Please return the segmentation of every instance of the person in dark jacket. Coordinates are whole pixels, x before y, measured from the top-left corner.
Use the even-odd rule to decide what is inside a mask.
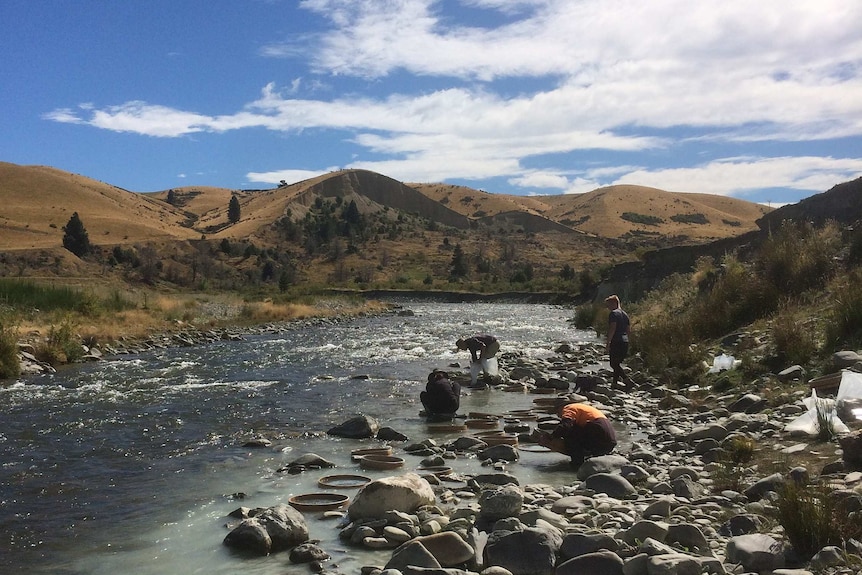
[[[420,398],[427,415],[440,414],[453,414],[458,411],[460,404],[460,384],[449,379],[446,372],[436,370],[429,374],[425,391],[420,392]]]
[[[606,342],[610,365],[613,372],[613,383],[617,384],[621,379],[628,388],[634,384],[622,367],[622,363],[628,353],[629,347],[629,340],[631,335],[630,318],[620,305],[620,301],[618,295],[611,295],[605,299],[605,304],[609,312],[609,324]]]

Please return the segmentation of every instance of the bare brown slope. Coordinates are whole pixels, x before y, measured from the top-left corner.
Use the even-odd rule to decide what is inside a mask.
[[[91,243],[98,245],[169,239],[183,239],[195,237],[197,233],[181,226],[183,215],[157,200],[85,177],[44,166],[23,166],[0,162],[0,249],[52,248],[62,245],[63,228],[73,213],[78,213],[88,233]]]

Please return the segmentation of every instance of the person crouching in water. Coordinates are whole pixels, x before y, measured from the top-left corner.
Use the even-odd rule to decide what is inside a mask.
[[[420,399],[427,415],[454,415],[458,410],[460,406],[460,390],[461,386],[458,382],[450,380],[446,372],[435,370],[428,377],[426,386],[426,390],[420,393]]]
[[[541,445],[559,453],[570,456],[572,466],[580,466],[588,457],[611,454],[617,443],[614,429],[605,414],[596,408],[584,403],[570,403],[561,406],[557,413],[561,420],[552,433],[538,431],[537,442]]]

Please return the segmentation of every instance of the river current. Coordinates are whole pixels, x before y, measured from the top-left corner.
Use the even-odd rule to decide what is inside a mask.
[[[203,346],[156,350],[67,368],[53,375],[23,379],[0,391],[0,572],[76,575],[226,573],[280,574],[308,572],[307,567],[289,564],[286,553],[255,559],[238,558],[222,545],[229,521],[227,514],[240,506],[265,507],[286,502],[291,495],[321,491],[316,482],[323,475],[338,473],[378,477],[393,473],[361,470],[349,455],[352,449],[380,445],[377,440],[352,440],[327,436],[324,431],[361,412],[419,442],[429,437],[418,397],[429,371],[458,363],[466,369],[469,355],[454,348],[458,336],[486,332],[499,336],[502,354],[513,350],[534,357],[549,357],[560,342],[594,342],[596,334],[573,329],[567,321],[572,311],[554,305],[401,303],[415,315],[385,315],[282,330]],[[347,548],[337,540],[337,521],[308,515],[310,534],[334,557],[328,568],[355,574],[363,564],[384,564],[389,552],[365,552]],[[562,484],[574,479],[564,457],[553,454],[523,452],[521,460],[509,467],[523,482]],[[533,395],[492,390],[465,390],[460,412],[502,413],[531,407]],[[276,470],[305,453],[315,453],[337,464],[335,469],[291,475]],[[480,469],[477,459],[453,460],[455,471],[474,472]],[[243,448],[245,441],[259,435],[272,440],[271,448]],[[421,459],[406,455],[405,471],[415,470]],[[441,443],[450,437],[432,437]]]

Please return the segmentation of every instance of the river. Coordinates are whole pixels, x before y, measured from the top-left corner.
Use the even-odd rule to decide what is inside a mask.
[[[0,390],[0,571],[72,575],[230,573],[241,571],[258,574],[308,573],[306,566],[290,566],[285,554],[249,560],[234,556],[221,542],[227,532],[228,513],[240,506],[265,507],[284,502],[293,495],[318,491],[317,478],[330,473],[360,473],[374,478],[388,473],[360,470],[349,454],[352,449],[380,444],[375,440],[351,440],[327,436],[324,431],[362,412],[420,442],[429,435],[418,398],[429,371],[456,363],[467,367],[468,353],[455,350],[457,336],[483,332],[494,333],[502,343],[501,353],[516,351],[534,357],[550,357],[559,342],[597,341],[594,333],[575,330],[566,322],[572,310],[549,305],[403,303],[415,315],[385,315],[282,330],[204,346],[164,349],[66,368],[53,375],[28,378]],[[383,564],[387,557],[345,548],[337,539],[337,523],[315,516],[308,519],[311,536],[335,557],[327,569],[356,574],[361,564]],[[561,483],[572,480],[572,473],[557,454],[526,453],[510,469],[525,482]],[[491,391],[466,391],[460,410],[498,413],[531,407],[532,395]],[[289,475],[276,470],[308,451],[337,463],[336,470]],[[271,448],[247,449],[242,443],[259,434],[273,441]],[[458,472],[478,471],[479,461],[464,458],[452,463]],[[420,460],[407,456],[405,471],[414,470]]]

